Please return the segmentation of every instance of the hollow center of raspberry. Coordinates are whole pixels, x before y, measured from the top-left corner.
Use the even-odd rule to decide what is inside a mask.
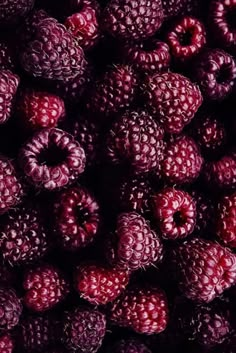
[[[57,166],[63,163],[67,157],[67,152],[64,150],[63,150],[56,146],[52,146],[42,151],[39,156],[39,162],[41,165],[44,164],[51,167],[56,166]]]
[[[82,206],[77,206],[76,209],[76,218],[79,224],[84,224],[88,220],[89,214],[88,210],[85,208],[80,207]]]
[[[175,211],[173,218],[176,225],[179,226],[183,225],[185,222],[185,218],[182,212],[178,211],[176,213]]]
[[[150,40],[146,41],[143,44],[143,50],[147,52],[151,52],[155,50],[156,50],[157,46],[157,45],[154,41]]]
[[[192,31],[188,30],[187,31],[181,34],[180,33],[179,39],[179,43],[183,46],[188,46],[192,44]]]
[[[231,71],[230,67],[226,65],[222,65],[220,69],[216,75],[216,80],[218,84],[222,84],[231,80],[232,78]]]
[[[226,21],[230,29],[230,30],[235,31],[236,29],[236,8],[233,8],[227,12],[226,17]]]

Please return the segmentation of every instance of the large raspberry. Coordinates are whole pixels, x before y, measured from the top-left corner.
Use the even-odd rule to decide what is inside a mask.
[[[1,287],[0,290],[0,332],[13,329],[18,323],[22,312],[22,306],[20,300],[13,289]]]
[[[17,90],[19,83],[19,77],[8,70],[0,70],[0,124],[2,124],[6,122],[10,117],[12,113],[13,104],[13,100]]]
[[[225,244],[234,248],[236,248],[236,193],[231,194],[233,195],[224,196],[222,200],[219,202],[218,206],[218,210],[216,220],[216,228],[217,234],[220,238]]]
[[[151,353],[151,351],[147,348],[145,344],[143,344],[140,340],[136,339],[122,339],[114,344],[111,348],[111,351],[115,353]]]
[[[12,353],[14,348],[14,343],[12,338],[9,334],[0,335],[0,353]]]
[[[6,1],[1,1],[0,6],[0,25],[11,25],[20,20],[21,18],[26,16],[29,11],[33,8],[35,0],[8,0]]]

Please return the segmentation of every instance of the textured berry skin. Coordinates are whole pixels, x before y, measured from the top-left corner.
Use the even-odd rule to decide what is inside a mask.
[[[12,52],[10,45],[7,44],[9,43],[4,42],[0,42],[0,66],[1,70],[14,70],[15,66],[15,59]]]
[[[71,79],[78,75],[83,76],[85,70],[86,64],[83,51],[73,36],[66,29],[63,25],[58,23],[54,18],[47,18],[40,21],[35,27],[35,32],[31,40],[21,54],[20,60],[22,66],[26,72],[35,77],[40,77],[44,79],[57,80],[62,80]]]
[[[136,111],[128,111],[116,121],[113,124],[107,138],[107,156],[113,164],[127,163],[135,173],[143,173],[158,169],[160,162],[163,158],[164,152],[164,141],[163,143],[164,132],[158,123],[153,120],[149,114],[144,111],[134,112]]]
[[[79,293],[82,298],[88,301],[92,304],[99,305],[106,304],[115,300],[123,291],[127,285],[129,280],[129,275],[128,271],[108,267],[97,264],[85,264],[79,266],[76,271],[74,278],[75,288]]]
[[[217,234],[222,241],[228,246],[235,248],[236,248],[236,193],[231,194],[233,195],[224,196],[222,200],[219,202],[218,207],[218,213],[216,219],[216,226]]]
[[[34,311],[38,312],[42,312],[50,309],[60,302],[65,298],[69,291],[69,287],[67,281],[57,268],[51,265],[41,265],[37,267],[29,270],[25,274],[24,278],[23,287],[26,292],[24,296],[24,303],[26,307]]]
[[[162,260],[163,254],[163,246],[157,234],[153,231],[151,229],[147,221],[140,215],[134,212],[130,212],[128,213],[123,213],[118,216],[116,231],[107,249],[108,255],[107,255],[110,262],[117,264],[121,268],[125,268],[129,270],[135,270],[148,267],[155,264],[157,262]]]
[[[137,339],[122,339],[114,344],[114,346],[112,346],[112,352],[117,353],[151,353],[151,352],[142,342]]]
[[[41,9],[34,9],[25,19],[22,25],[21,25],[19,29],[19,33],[20,47],[25,47],[34,37],[38,26],[41,21],[49,18],[47,12]]]
[[[162,289],[156,288],[129,288],[113,303],[110,314],[110,318],[116,325],[129,328],[138,333],[143,334],[156,334],[165,330],[168,322],[168,305],[165,293]]]
[[[194,181],[199,175],[202,167],[203,159],[201,156],[199,149],[197,145],[193,139],[186,135],[182,135],[175,138],[170,141],[165,151],[165,157],[162,162],[162,168],[161,168],[163,179],[172,184],[177,184],[190,183]]]
[[[167,19],[171,19],[177,15],[181,16],[189,14],[193,14],[196,10],[199,0],[162,0],[165,18]]]
[[[181,245],[173,250],[172,258],[177,274],[179,288],[186,297],[197,302],[209,302],[222,294],[227,289],[236,283],[236,255],[234,254],[228,249],[215,242],[205,240],[196,238],[185,242]]]
[[[88,110],[102,115],[109,116],[129,107],[134,99],[136,94],[137,79],[136,75],[133,70],[129,66],[121,65],[116,65],[107,70],[103,75],[95,84],[92,88],[92,92],[89,92],[89,96],[88,100],[87,105]]]
[[[23,91],[18,100],[17,113],[18,117],[23,128],[31,130],[39,130],[37,129],[56,127],[58,123],[65,117],[65,106],[63,100],[57,96],[47,92],[43,92],[32,90]]]
[[[0,70],[0,124],[2,124],[6,122],[10,117],[12,113],[13,101],[13,99],[16,93],[19,83],[19,77],[8,70]]]
[[[10,25],[14,23],[19,21],[22,17],[26,16],[27,14],[33,7],[35,0],[9,0],[5,1],[1,1],[0,6],[0,25]]]
[[[173,188],[166,188],[157,194],[156,194],[153,200],[154,202],[153,212],[158,223],[163,238],[172,240],[184,238],[190,235],[194,230],[196,221],[196,217],[197,213],[195,200],[186,192],[182,190]]]
[[[43,188],[47,190],[51,190],[63,187],[76,180],[80,174],[85,170],[85,155],[84,151],[79,144],[71,135],[64,131],[56,128],[52,128],[50,129],[44,129],[36,133],[31,138],[22,148],[19,154],[19,162],[29,182],[37,188]]]
[[[9,334],[5,334],[1,336],[0,337],[0,353],[11,353],[13,352],[14,344],[12,339],[10,335]]]
[[[12,266],[26,264],[40,259],[45,254],[49,247],[48,238],[43,225],[42,217],[38,208],[29,204],[25,204],[24,206],[18,209],[14,210],[7,214],[1,225],[0,236],[0,251],[5,262]]]
[[[75,186],[63,191],[58,197],[54,204],[55,226],[55,235],[61,246],[66,250],[75,251],[90,244],[94,239],[98,231],[99,223],[100,225],[99,205],[95,199],[86,189],[79,186]]]
[[[142,91],[147,108],[149,109],[151,113],[163,126],[166,133],[180,133],[186,125],[190,123],[202,102],[202,97],[199,88],[187,78],[179,74],[168,72],[169,73],[157,74],[147,77],[142,87]]]
[[[201,90],[206,100],[212,100],[212,101],[225,99],[232,91],[234,85],[234,81],[236,77],[236,67],[235,62],[232,56],[222,50],[216,49],[212,49],[206,51],[200,55],[197,59],[193,71],[193,76],[194,80],[198,83]]]
[[[195,190],[190,192],[191,197],[192,196],[196,203],[196,210],[197,212],[196,223],[194,231],[196,234],[200,234],[202,235],[208,231],[212,231],[212,225],[214,220],[215,212],[215,206],[211,199],[207,198],[207,196],[206,195]]]
[[[0,290],[0,332],[13,329],[18,323],[22,312],[22,306],[20,300],[17,296],[14,290],[12,289],[1,287]]]
[[[169,44],[170,50],[174,58],[181,61],[185,61],[191,59],[199,53],[206,44],[206,34],[204,25],[198,20],[192,17],[187,16],[180,19],[174,27],[168,32],[167,37],[167,43]]]
[[[73,311],[66,314],[64,321],[64,326],[63,341],[66,348],[70,350],[76,350],[76,352],[96,353],[101,345],[106,331],[106,319],[104,315],[100,312],[96,310],[82,307],[79,307]]]
[[[163,12],[162,4],[160,0],[155,0],[151,1],[147,0],[111,0],[106,7],[103,14],[103,20],[104,28],[113,36],[118,39],[124,39],[143,40],[153,35],[158,30],[162,23],[164,15]]]

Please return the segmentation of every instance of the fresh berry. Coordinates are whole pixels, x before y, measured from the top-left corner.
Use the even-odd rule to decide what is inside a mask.
[[[174,188],[165,188],[165,189],[156,194],[153,199],[153,212],[158,223],[160,229],[160,233],[163,238],[172,240],[184,238],[190,235],[194,231],[196,220],[196,204],[194,199],[186,192],[182,190]]]
[[[29,11],[33,8],[35,0],[9,0],[5,1],[1,1],[0,6],[0,26],[5,25],[9,26],[15,23],[15,22],[19,22],[20,19],[26,16]]]
[[[165,152],[165,156],[162,162],[162,166],[161,170],[162,174],[164,180],[172,184],[177,184],[190,183],[197,179],[200,173],[202,167],[203,161],[199,149],[197,145],[193,139],[186,135],[182,135],[175,138],[170,141],[166,148]]]
[[[111,351],[115,353],[151,353],[151,352],[140,340],[136,339],[122,339],[114,344],[111,348]]]
[[[232,91],[234,83],[236,76],[236,66],[234,58],[230,55],[222,50],[216,49],[211,49],[202,53],[196,60],[193,70],[193,76],[194,80],[198,83],[201,90],[206,100],[221,100],[226,98]]]
[[[91,243],[96,236],[100,222],[99,205],[95,199],[85,188],[78,186],[74,186],[60,193],[57,198],[54,204],[55,226],[55,233],[56,239],[64,250],[75,251]]]
[[[22,312],[22,307],[21,302],[16,293],[13,289],[2,287],[0,289],[0,332],[13,329],[18,323]]]
[[[164,331],[168,323],[168,305],[165,293],[161,288],[151,288],[147,289],[142,287],[138,288],[134,287],[127,290],[113,303],[110,314],[110,318],[116,325],[129,328],[138,333],[143,334],[156,334]]]
[[[6,122],[10,117],[12,113],[14,100],[14,97],[16,93],[19,83],[19,77],[8,70],[0,70],[0,124],[2,124]]]
[[[103,15],[103,24],[105,29],[113,36],[118,39],[137,40],[143,40],[155,34],[155,33],[160,27],[163,21],[164,16],[163,11],[161,0],[155,0],[151,1],[147,0],[136,1],[132,0],[110,0],[105,9]]]
[[[177,248],[173,249],[172,258],[174,264],[180,290],[188,298],[198,302],[209,302],[222,294],[227,289],[236,283],[236,255],[234,254],[228,249],[215,242],[205,240],[196,238],[185,242]]]
[[[37,188],[43,188],[49,190],[63,187],[76,180],[80,174],[84,171],[85,165],[85,155],[84,151],[79,144],[71,135],[64,131],[56,128],[52,128],[50,129],[45,129],[36,133],[22,148],[19,154],[19,162],[29,182]]]
[[[66,348],[73,351],[75,350],[79,352],[96,353],[100,347],[104,338],[106,330],[106,320],[104,315],[100,312],[96,310],[83,307],[80,307],[70,312],[65,315],[64,324],[63,341]]]
[[[118,164],[126,164],[136,173],[143,173],[152,171],[158,169],[160,162],[163,158],[164,150],[164,141],[163,143],[164,132],[158,123],[154,121],[150,115],[144,111],[127,111],[126,113],[114,122],[109,132],[107,142],[107,154],[111,162]]]
[[[163,126],[166,133],[180,133],[186,125],[190,123],[196,113],[202,102],[202,98],[201,93],[197,85],[193,83],[187,78],[179,74],[168,72],[169,73],[157,74],[159,73],[147,77],[142,87],[142,91],[147,108],[149,109],[151,113]]]
[[[3,334],[5,335],[0,336],[0,353],[11,353],[13,352],[14,344],[12,337],[8,334]]]
[[[192,17],[187,16],[180,19],[175,25],[167,34],[167,43],[169,44],[170,50],[174,58],[181,61],[185,61],[191,59],[195,56],[202,50],[206,43],[206,34],[204,25],[198,20]]]
[[[231,194],[233,195],[224,196],[222,200],[219,202],[218,206],[218,210],[216,218],[216,226],[217,234],[222,241],[228,246],[235,248],[236,248],[236,193]]]
[[[15,68],[15,59],[11,45],[5,42],[0,42],[0,69],[3,70],[9,70],[13,71]]]
[[[106,266],[102,266],[98,264],[85,264],[79,266],[76,271],[74,278],[75,288],[79,293],[82,298],[88,301],[92,304],[98,305],[102,304],[106,304],[113,301],[120,295],[127,285],[129,280],[129,275],[128,271],[122,270],[115,268],[111,268]]]

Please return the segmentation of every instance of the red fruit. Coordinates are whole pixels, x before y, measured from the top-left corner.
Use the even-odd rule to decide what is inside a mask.
[[[26,292],[24,296],[24,302],[27,308],[37,312],[42,312],[50,309],[60,302],[65,298],[69,291],[69,286],[67,282],[64,277],[56,267],[49,265],[41,265],[33,269],[27,271],[24,277],[23,287]]]
[[[139,288],[135,288],[127,289],[113,304],[110,313],[110,318],[114,324],[131,329],[140,334],[156,334],[165,330],[168,322],[168,305],[165,293],[162,289],[156,288]]]
[[[115,268],[111,268],[97,264],[93,264],[89,265],[84,264],[79,266],[76,271],[74,279],[75,284],[75,288],[79,293],[82,298],[88,301],[92,304],[98,305],[102,304],[106,304],[115,300],[123,291],[127,285],[129,280],[129,275],[128,271],[122,270]]]
[[[13,100],[17,90],[20,81],[19,77],[8,70],[0,70],[0,124],[2,124],[6,122],[10,117],[12,113],[13,105]]]
[[[184,238],[190,235],[194,230],[196,221],[196,217],[197,213],[195,200],[186,192],[182,190],[173,188],[166,188],[160,192],[155,195],[153,201],[154,201],[153,210],[155,217],[158,222],[161,234],[163,238],[172,240]]]
[[[200,0],[162,0],[165,18],[170,19],[176,16],[181,16],[189,14],[194,14],[196,11],[200,2]]]
[[[19,34],[20,46],[23,47],[27,46],[28,42],[33,39],[36,33],[39,24],[42,20],[50,18],[49,17],[47,13],[47,12],[41,9],[40,10],[36,9],[34,9],[25,19],[23,23],[19,28]]]
[[[209,302],[222,294],[227,289],[236,283],[236,255],[234,254],[228,249],[215,242],[205,240],[196,238],[185,242],[177,248],[173,249],[172,258],[177,276],[179,287],[183,294],[188,298],[198,302]]]
[[[147,77],[142,87],[142,91],[147,107],[155,118],[163,125],[165,132],[170,133],[180,133],[187,124],[191,121],[202,103],[202,98],[201,93],[197,85],[193,84],[189,79],[179,74],[168,72],[169,73],[157,74]]]
[[[112,352],[115,353],[151,353],[151,352],[142,342],[137,339],[122,339],[114,344],[111,349]]]
[[[228,196],[224,196],[222,200],[219,202],[218,206],[218,210],[216,220],[216,226],[217,234],[222,241],[228,246],[235,248],[236,248],[236,193],[234,193]]]
[[[21,302],[16,293],[13,289],[2,287],[0,287],[0,332],[2,332],[13,329],[18,324],[22,311],[22,307]]]
[[[1,336],[0,337],[0,353],[12,353],[14,348],[14,343],[12,338],[9,334],[5,334]]]
[[[14,22],[19,22],[21,18],[25,17],[29,11],[33,8],[35,0],[9,0],[5,1],[1,1],[0,6],[0,24],[3,25],[11,25],[16,23]]]

